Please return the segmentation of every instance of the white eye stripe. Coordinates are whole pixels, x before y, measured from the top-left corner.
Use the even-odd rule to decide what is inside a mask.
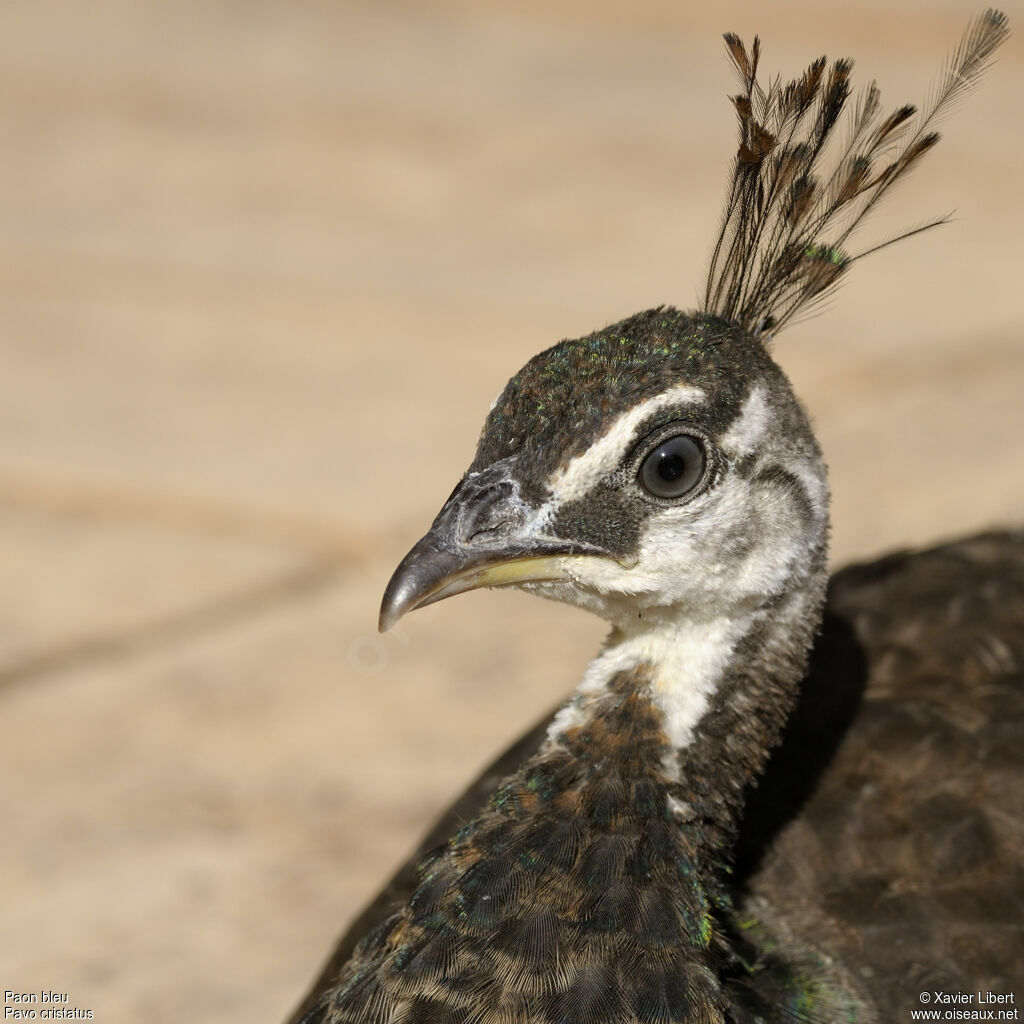
[[[707,395],[701,388],[682,384],[649,399],[620,416],[603,436],[582,453],[554,473],[548,482],[551,497],[545,506],[546,511],[556,505],[579,499],[590,491],[608,468],[616,466],[635,441],[636,428],[658,410],[674,405],[704,403]]]
[[[770,412],[767,401],[765,387],[756,387],[747,398],[738,416],[721,440],[721,446],[728,454],[740,457],[747,455],[754,451],[765,435],[770,425]]]

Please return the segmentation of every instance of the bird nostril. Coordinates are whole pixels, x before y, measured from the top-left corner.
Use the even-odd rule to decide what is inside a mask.
[[[515,499],[513,487],[507,481],[490,486],[465,505],[460,518],[459,531],[462,542],[468,544],[484,536],[498,536],[503,537],[512,532],[521,522],[519,504]]]
[[[498,508],[490,508],[472,517],[464,524],[463,533],[464,542],[469,543],[484,535],[503,535],[510,532],[515,519],[509,512]]]

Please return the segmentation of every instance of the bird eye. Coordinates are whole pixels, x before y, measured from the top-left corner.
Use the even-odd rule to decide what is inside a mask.
[[[644,458],[639,471],[639,482],[650,494],[663,498],[677,498],[683,496],[695,487],[703,477],[706,460],[702,446],[697,439],[689,435],[678,435],[662,442]]]

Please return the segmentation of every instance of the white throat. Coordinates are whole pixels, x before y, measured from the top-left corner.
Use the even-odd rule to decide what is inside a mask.
[[[589,665],[572,701],[557,714],[549,730],[549,738],[554,741],[567,729],[582,724],[592,699],[607,694],[610,680],[619,673],[642,666],[651,679],[650,692],[652,699],[664,714],[666,735],[675,751],[688,747],[693,740],[697,726],[711,705],[712,699],[725,678],[738,644],[764,612],[752,610],[744,614],[731,613],[696,621],[682,610],[677,618],[657,616],[613,629],[600,653]],[[677,773],[677,759],[672,756],[672,775]]]

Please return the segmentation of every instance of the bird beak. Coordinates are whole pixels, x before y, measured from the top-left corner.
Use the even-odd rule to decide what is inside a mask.
[[[528,582],[570,580],[569,572],[577,556],[607,554],[594,547],[539,534],[532,525],[535,510],[518,498],[518,485],[508,476],[508,467],[499,463],[485,471],[466,476],[443,507],[428,533],[413,547],[397,567],[386,588],[379,615],[379,632],[388,631],[406,613],[463,592],[485,587],[506,587]]]

